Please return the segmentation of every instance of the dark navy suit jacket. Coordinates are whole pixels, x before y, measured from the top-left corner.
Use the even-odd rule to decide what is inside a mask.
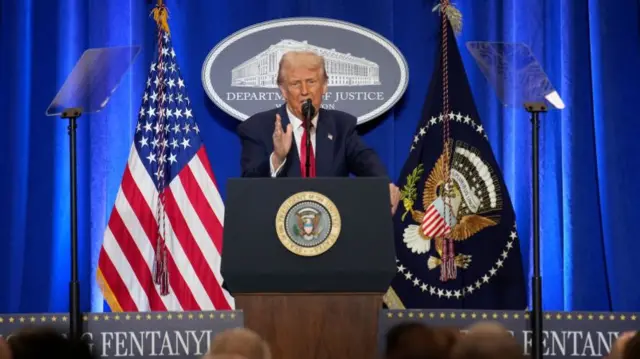
[[[352,174],[365,177],[388,177],[385,167],[373,150],[365,144],[356,132],[357,118],[342,111],[320,109],[316,131],[315,155],[316,159],[316,177],[346,177]],[[286,103],[279,108],[255,114],[239,125],[237,131],[242,143],[241,165],[242,177],[271,177],[270,156],[273,151],[273,136],[276,113],[280,113],[283,131],[290,122],[286,109]],[[284,166],[278,173],[278,177],[301,177],[300,161],[294,138]]]

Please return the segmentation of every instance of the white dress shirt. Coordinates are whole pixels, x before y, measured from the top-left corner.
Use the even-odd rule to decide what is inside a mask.
[[[300,157],[302,142],[302,137],[304,132],[304,128],[303,121],[296,117],[287,106],[287,114],[293,130],[293,140]],[[318,114],[312,119],[312,127],[310,133],[312,148],[315,157],[316,149],[316,133],[315,129],[317,128]],[[274,170],[273,163],[273,159],[274,153],[272,153],[270,159],[270,169],[272,177],[276,177],[286,162],[286,158],[278,168]],[[286,128],[282,129],[286,132]]]

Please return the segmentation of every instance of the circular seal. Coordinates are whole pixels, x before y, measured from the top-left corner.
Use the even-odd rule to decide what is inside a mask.
[[[276,232],[283,246],[293,253],[302,256],[317,256],[329,250],[336,242],[341,230],[341,219],[336,206],[329,198],[317,192],[306,191],[292,195],[281,204],[276,216]]]

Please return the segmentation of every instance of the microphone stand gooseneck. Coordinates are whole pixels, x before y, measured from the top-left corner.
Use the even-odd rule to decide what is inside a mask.
[[[305,119],[304,122],[306,134],[305,141],[306,150],[305,152],[306,156],[305,161],[305,176],[307,179],[310,175],[310,162],[311,140],[311,125],[315,110],[312,104],[311,99],[307,99],[302,108]]]

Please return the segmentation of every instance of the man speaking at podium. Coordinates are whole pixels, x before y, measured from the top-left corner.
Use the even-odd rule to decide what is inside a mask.
[[[293,51],[285,53],[280,61],[277,82],[286,103],[281,107],[255,114],[238,126],[238,133],[242,143],[241,167],[243,177],[306,177],[307,173],[312,177],[346,177],[350,174],[366,177],[388,177],[385,167],[372,149],[365,144],[356,132],[357,118],[341,111],[321,109],[322,99],[328,88],[328,76],[325,69],[324,58],[310,51]],[[394,214],[399,200],[399,188],[390,182],[391,209]],[[297,149],[291,151],[294,142]]]

